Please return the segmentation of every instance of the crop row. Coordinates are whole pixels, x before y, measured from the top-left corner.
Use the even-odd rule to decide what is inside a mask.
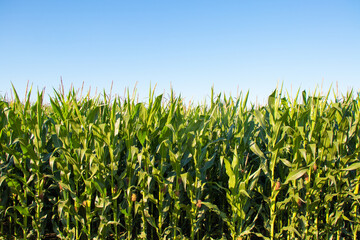
[[[186,106],[180,97],[171,94],[166,101],[162,95],[154,96],[154,91],[150,91],[148,103],[138,103],[128,95],[125,99],[115,98],[111,102],[107,96],[91,98],[87,96],[78,98],[74,90],[67,93],[55,90],[49,104],[43,104],[43,93],[38,93],[36,103],[30,103],[30,92],[22,103],[15,91],[15,101],[0,100],[0,239],[40,239],[52,236],[62,239],[344,239],[359,239],[360,212],[359,207],[360,163],[359,159],[360,141],[360,99],[351,92],[339,100],[337,95],[332,101],[326,96],[315,94],[308,96],[306,92],[298,93],[294,100],[283,96],[282,91],[274,91],[269,97],[266,106],[255,106],[247,102],[247,94],[234,98],[211,94],[209,104]]]

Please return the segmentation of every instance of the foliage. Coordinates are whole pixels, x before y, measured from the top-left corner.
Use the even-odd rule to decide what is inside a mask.
[[[154,91],[150,90],[148,103],[138,103],[127,94],[126,99],[116,98],[112,101],[104,94],[104,99],[85,97],[78,99],[74,90],[66,94],[55,91],[49,105],[43,105],[43,93],[38,93],[36,103],[30,104],[30,91],[23,104],[14,90],[16,98],[11,102],[0,100],[0,239],[41,239],[51,232],[61,239],[359,239],[359,186],[360,182],[359,139],[360,101],[351,92],[339,100],[336,95],[334,101],[315,93],[309,97],[305,91],[293,100],[282,96],[282,91],[275,90],[269,97],[267,105],[258,107],[247,103],[248,94],[235,98],[212,94],[209,104],[186,107],[182,99],[172,94],[167,102],[162,95],[154,97]]]

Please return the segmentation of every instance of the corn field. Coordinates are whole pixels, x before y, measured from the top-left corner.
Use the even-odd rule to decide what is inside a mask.
[[[280,89],[273,91],[264,107],[248,103],[248,94],[241,94],[235,98],[211,94],[210,101],[201,105],[187,105],[172,92],[167,100],[163,95],[155,96],[154,90],[150,90],[148,103],[138,102],[128,92],[126,97],[110,99],[105,93],[96,97],[78,97],[73,89],[67,93],[55,90],[48,105],[43,103],[44,94],[38,91],[36,101],[30,102],[31,90],[22,101],[13,88],[15,98],[11,101],[0,99],[0,239],[72,239],[271,239],[360,239],[360,197],[359,193],[360,177],[360,96],[350,92],[340,98],[334,93],[334,100],[330,100],[331,90],[324,96],[316,92],[310,95],[299,91],[293,100]]]

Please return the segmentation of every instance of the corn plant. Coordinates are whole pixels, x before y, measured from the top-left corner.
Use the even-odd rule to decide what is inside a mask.
[[[44,101],[44,92],[38,92],[35,103],[30,103],[31,88],[22,102],[14,87],[14,100],[0,99],[0,239],[46,239],[54,235],[58,239],[355,239],[359,238],[360,206],[359,191],[360,181],[359,142],[360,96],[351,91],[343,96],[336,95],[330,100],[331,89],[324,97],[316,91],[311,94],[299,91],[293,100],[280,89],[274,91],[264,106],[256,106],[248,102],[248,94],[233,97],[220,94],[215,95],[212,88],[209,103],[186,105],[183,99],[171,91],[170,95],[155,96],[154,89],[150,89],[148,102],[136,102],[136,89],[131,97],[128,90],[124,97],[112,97],[106,94],[90,97],[90,93],[83,97],[80,92],[72,89],[66,94],[63,88],[55,91],[48,104]]]

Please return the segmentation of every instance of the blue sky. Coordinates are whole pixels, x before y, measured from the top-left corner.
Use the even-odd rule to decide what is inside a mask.
[[[96,89],[109,91],[111,82],[115,83],[111,92],[123,96],[126,86],[132,90],[136,82],[140,101],[146,101],[150,84],[157,85],[157,93],[169,93],[170,83],[177,95],[181,94],[186,100],[201,101],[209,97],[211,88],[214,84],[215,92],[236,95],[237,91],[250,91],[251,101],[264,101],[280,81],[289,90],[313,90],[322,84],[326,93],[331,83],[344,93],[352,87],[357,92],[360,88],[360,1],[306,1],[257,0],[251,1],[214,1],[210,0],[178,1],[153,0],[143,1],[40,1],[12,1],[0,0],[0,80],[1,86],[0,95],[9,94],[12,82],[21,97],[24,93],[27,81],[33,84],[33,90],[46,88],[46,93],[52,96],[52,88],[58,89],[61,77],[67,89],[72,84],[78,89],[84,81],[86,90],[91,86],[93,95]]]

